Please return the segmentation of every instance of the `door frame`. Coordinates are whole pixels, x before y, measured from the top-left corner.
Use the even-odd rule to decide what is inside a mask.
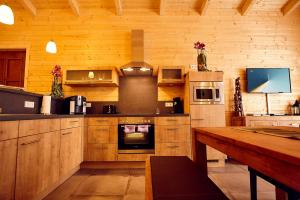
[[[28,75],[29,67],[30,59],[29,61],[30,55],[30,45],[28,44],[19,44],[21,45],[15,44],[7,44],[4,43],[0,44],[0,51],[2,51],[9,50],[7,51],[14,50],[25,50],[25,61],[24,78],[24,89],[27,90],[28,84],[27,85],[28,79]]]

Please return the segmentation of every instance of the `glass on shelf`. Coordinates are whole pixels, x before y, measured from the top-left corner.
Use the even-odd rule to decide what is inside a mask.
[[[98,81],[107,81],[112,80],[112,70],[68,70],[66,74],[66,79],[72,81],[91,81],[89,80]]]

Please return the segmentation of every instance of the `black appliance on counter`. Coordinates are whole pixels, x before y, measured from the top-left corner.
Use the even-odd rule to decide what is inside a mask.
[[[117,110],[116,105],[103,105],[103,114],[116,114],[117,112]]]
[[[119,118],[118,131],[118,153],[122,153],[126,154],[131,153],[139,153],[143,154],[154,153],[154,144],[155,146],[154,133],[155,129],[154,128],[154,118],[148,117],[125,117],[123,118]]]
[[[183,99],[182,101],[180,97],[176,97],[174,98],[173,99],[173,109],[174,113],[184,113],[183,104]]]
[[[86,97],[82,96],[72,96],[65,99],[65,106],[66,112],[64,113],[71,114],[86,114]]]

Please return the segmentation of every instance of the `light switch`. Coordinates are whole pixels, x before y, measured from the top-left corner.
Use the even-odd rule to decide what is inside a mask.
[[[34,102],[30,101],[25,101],[24,107],[27,108],[34,108]]]

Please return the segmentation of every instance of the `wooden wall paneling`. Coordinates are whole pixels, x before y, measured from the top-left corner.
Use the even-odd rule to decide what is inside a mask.
[[[281,11],[283,15],[287,15],[292,12],[298,7],[299,7],[300,3],[300,0],[288,0],[285,5],[281,8]]]
[[[261,113],[265,111],[264,95],[256,94],[249,94],[245,92],[245,70],[246,66],[265,67],[287,66],[291,68],[293,94],[275,94],[271,96],[272,109],[276,112],[281,113],[288,112],[288,105],[300,96],[300,81],[298,56],[300,52],[300,28],[298,24],[300,14],[295,12],[284,17],[279,13],[280,7],[276,5],[278,10],[267,11],[261,10],[249,13],[244,18],[236,14],[239,1],[213,1],[209,2],[209,8],[204,16],[199,17],[199,13],[195,10],[175,16],[179,12],[169,13],[172,5],[168,3],[168,15],[161,17],[151,9],[140,10],[136,8],[139,4],[137,0],[132,9],[126,9],[126,16],[115,16],[114,5],[105,5],[104,10],[99,7],[81,10],[81,15],[77,18],[70,12],[68,3],[66,3],[66,12],[57,12],[53,16],[50,9],[38,9],[39,17],[34,19],[23,9],[17,8],[13,11],[22,17],[24,22],[17,23],[12,27],[2,26],[0,32],[0,47],[21,48],[27,47],[27,54],[31,58],[25,60],[28,71],[24,86],[30,91],[48,95],[51,89],[52,78],[49,73],[55,64],[60,64],[63,69],[82,69],[95,66],[121,66],[129,62],[131,58],[130,35],[130,30],[134,28],[140,28],[145,30],[145,58],[156,70],[156,66],[183,65],[196,64],[196,54],[192,44],[197,40],[202,40],[207,46],[208,67],[213,70],[219,70],[224,71],[226,118],[230,125],[230,113],[233,109],[233,92],[231,84],[232,79],[241,76],[243,101],[245,113]],[[85,87],[74,88],[63,85],[65,96],[76,95],[85,95],[89,101],[118,101],[118,88],[97,87],[93,88]],[[44,50],[45,41],[49,40],[49,23],[53,24],[53,37],[57,38],[57,44],[61,50],[55,56],[46,54]],[[171,99],[176,90],[171,87],[159,90],[158,99]],[[218,22],[222,17],[222,25]]]

